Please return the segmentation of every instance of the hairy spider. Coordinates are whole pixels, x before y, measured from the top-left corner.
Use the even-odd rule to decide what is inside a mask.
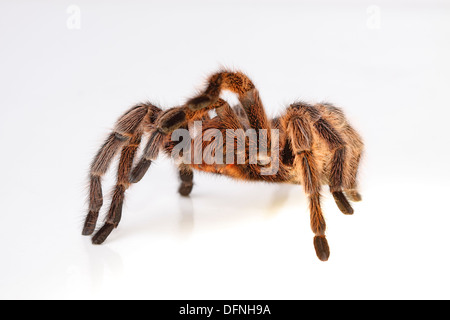
[[[357,173],[363,147],[362,139],[347,121],[341,109],[327,103],[311,105],[303,102],[292,103],[281,116],[270,120],[266,114],[258,92],[251,80],[243,73],[224,70],[210,76],[206,88],[183,105],[164,110],[150,103],[136,105],[119,118],[112,133],[108,137],[96,155],[90,167],[89,213],[86,218],[82,234],[87,235],[94,233],[100,209],[103,203],[101,180],[115,156],[120,151],[117,179],[110,206],[104,224],[91,239],[94,244],[102,244],[121,220],[124,193],[130,185],[140,180],[161,151],[169,155],[184,157],[199,148],[203,151],[209,150],[215,159],[226,159],[218,150],[227,151],[226,161],[209,162],[207,157],[201,157],[199,161],[177,162],[181,182],[178,192],[187,197],[193,189],[193,169],[219,174],[242,180],[301,184],[309,199],[311,227],[314,234],[314,246],[318,258],[323,261],[328,260],[330,252],[325,235],[326,226],[320,203],[322,185],[328,185],[338,208],[345,214],[353,214],[353,210],[348,200],[360,201],[361,197],[357,190]],[[256,142],[248,136],[236,136],[231,139],[220,139],[209,134],[212,128],[226,135],[227,130],[254,130],[258,132]],[[173,133],[180,129],[190,130],[189,145],[194,147],[187,151],[178,149]],[[233,108],[219,96],[224,89],[237,94],[240,103]],[[134,165],[134,159],[143,137],[147,139],[141,158]],[[192,126],[201,121],[201,131],[193,134]],[[268,168],[267,159],[277,168],[271,172],[263,171]],[[256,161],[252,161],[252,152],[256,147]],[[209,110],[216,110],[216,115],[211,117]],[[244,155],[244,161],[238,161],[239,157]]]

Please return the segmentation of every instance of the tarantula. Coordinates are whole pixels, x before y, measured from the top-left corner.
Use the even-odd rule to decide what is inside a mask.
[[[207,161],[206,157],[194,162],[178,162],[179,177],[181,182],[178,192],[183,196],[188,196],[193,189],[193,169],[224,175],[241,180],[301,184],[309,199],[311,227],[314,234],[314,245],[317,257],[324,262],[329,259],[330,251],[325,235],[326,226],[320,203],[322,185],[328,185],[338,208],[346,215],[354,214],[348,199],[359,202],[362,198],[357,190],[357,172],[363,148],[362,138],[348,123],[342,110],[328,103],[311,105],[303,102],[292,103],[281,116],[271,119],[267,117],[258,92],[253,83],[244,73],[225,70],[210,75],[206,88],[183,105],[164,110],[150,103],[138,104],[122,115],[93,160],[90,169],[89,212],[86,217],[82,234],[89,235],[94,233],[100,209],[103,203],[101,180],[115,156],[120,151],[117,179],[110,206],[104,224],[92,238],[93,244],[101,244],[118,225],[121,219],[125,191],[134,183],[139,182],[161,151],[172,156],[177,145],[173,133],[180,129],[190,132],[189,144],[204,151],[211,147],[227,149],[227,163]],[[227,130],[252,129],[260,133],[253,142],[247,137],[226,140],[208,137],[209,129],[216,129],[225,134]],[[236,94],[240,103],[232,107],[219,96],[224,89]],[[134,165],[134,159],[144,136],[147,140],[140,159]],[[276,171],[267,173],[267,159],[276,164]],[[201,131],[193,134],[192,125],[201,121]],[[251,161],[251,151],[256,148],[256,161]],[[182,157],[192,150],[176,152]],[[216,148],[211,154],[220,158]],[[244,155],[244,161],[237,162],[237,158]],[[265,149],[267,156],[262,156],[260,150]],[[265,148],[261,148],[261,141],[266,143]],[[211,115],[211,110],[216,110],[216,115]],[[230,152],[237,157],[228,157]]]

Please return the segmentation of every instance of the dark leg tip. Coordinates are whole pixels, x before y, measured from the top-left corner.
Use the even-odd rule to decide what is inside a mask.
[[[107,238],[114,228],[115,228],[113,224],[107,223],[93,236],[92,241],[93,244],[98,245],[102,244]]]
[[[88,236],[92,234],[94,232],[95,228],[88,227],[84,227],[86,228],[83,228],[82,235],[84,236]]]
[[[179,188],[178,191],[182,196],[189,196],[193,188],[193,184],[192,183],[188,184],[186,183],[182,183]]]
[[[327,240],[326,240],[325,236],[315,236],[314,239],[314,245],[317,257],[322,261],[326,261],[328,260],[330,255],[330,251]]]
[[[94,232],[98,216],[98,214],[97,212],[89,211],[89,212],[86,218],[82,232],[82,236],[83,235],[87,236],[92,234]]]
[[[130,183],[136,183],[140,181],[143,177],[149,168],[151,164],[152,161],[144,158],[145,159],[140,160],[140,161],[132,171],[129,179]]]
[[[337,205],[341,212],[347,215],[351,215],[355,212],[354,211],[344,194],[342,192],[338,191],[339,192],[333,192],[332,194]]]

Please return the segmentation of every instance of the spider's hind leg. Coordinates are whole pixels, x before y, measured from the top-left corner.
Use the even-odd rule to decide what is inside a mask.
[[[317,160],[313,152],[313,136],[311,128],[308,121],[298,112],[291,108],[290,112],[285,119],[285,126],[288,130],[294,156],[294,168],[299,172],[305,192],[308,195],[309,201],[311,228],[314,233],[314,247],[318,258],[322,261],[327,261],[330,255],[330,251],[325,234],[326,226],[320,203],[321,183]]]
[[[342,213],[349,215],[353,214],[353,209],[347,199],[346,195],[341,191],[333,191],[332,194],[336,204]]]
[[[327,119],[320,115],[318,119],[314,122],[313,126],[318,136],[324,140],[332,154],[330,166],[329,183],[330,190],[337,205],[341,212],[348,215],[353,214],[353,209],[343,191],[344,187],[348,184],[349,176],[346,161],[349,155],[349,149],[345,142],[344,138],[342,136],[332,125]]]
[[[342,110],[329,103],[323,103],[316,106],[322,112],[322,117],[315,123],[315,127],[318,133],[327,143],[333,154],[330,173],[330,191],[332,192],[338,206],[344,213],[349,214],[354,213],[347,199],[355,202],[361,200],[361,196],[357,189],[357,175],[360,161],[364,146],[363,140],[356,130],[349,124]]]
[[[187,101],[187,104],[191,110],[199,110],[215,104],[220,99],[220,95],[223,90],[227,90],[237,94],[239,100],[242,105],[242,110],[248,120],[250,127],[256,130],[263,129],[270,131],[271,127],[270,122],[266,114],[258,91],[251,80],[242,72],[234,72],[226,70],[214,74],[209,77],[207,87],[196,96]]]
[[[350,189],[352,190],[345,190],[345,193],[347,197],[350,201],[357,202],[362,201],[362,197],[360,193],[355,189]]]
[[[348,176],[348,183],[344,189],[345,193],[350,200],[356,202],[361,201],[362,197],[358,191],[357,180],[357,175],[364,147],[364,144],[360,136],[351,126],[347,124],[345,128],[344,132],[350,142],[349,145],[350,153],[349,157]]]

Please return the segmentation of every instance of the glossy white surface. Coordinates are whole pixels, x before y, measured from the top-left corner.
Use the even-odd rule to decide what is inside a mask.
[[[167,1],[138,3],[110,1],[99,4],[81,0],[72,2],[30,1],[1,2],[0,101],[0,205],[0,298],[7,299],[129,299],[367,299],[450,298],[448,231],[450,213],[447,206],[450,156],[448,135],[450,68],[450,34],[449,5],[439,1],[378,1],[375,10],[370,2],[350,1],[263,2],[257,6],[254,1],[180,2]],[[355,204],[355,216],[342,215],[325,189],[323,207],[327,221],[331,258],[325,264],[316,258],[312,242],[307,201],[301,187],[232,182],[226,178],[197,174],[191,199],[179,198],[176,172],[168,159],[156,162],[142,181],[128,191],[122,222],[103,246],[91,246],[89,237],[81,237],[89,162],[119,115],[136,102],[148,99],[165,107],[181,103],[203,84],[205,76],[222,65],[245,70],[254,81],[270,115],[275,115],[294,100],[331,101],[342,107],[365,139],[367,151],[360,174],[363,202]],[[66,22],[75,13],[67,8],[74,3],[80,10],[80,29],[69,30]],[[103,182],[108,195],[114,179],[114,168]]]

